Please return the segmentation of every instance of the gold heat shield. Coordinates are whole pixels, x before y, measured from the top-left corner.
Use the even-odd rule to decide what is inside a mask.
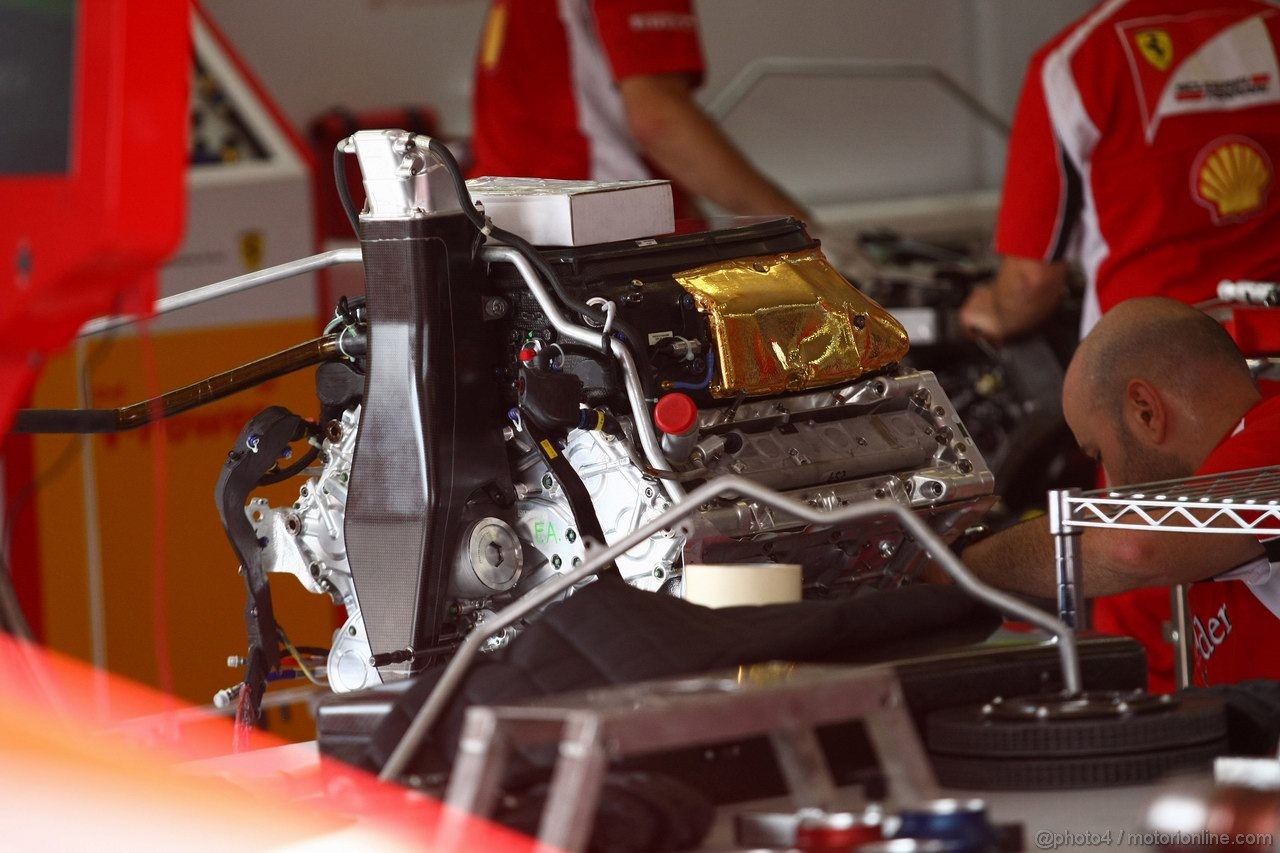
[[[743,391],[752,396],[799,391],[848,381],[902,359],[910,347],[905,329],[890,314],[855,288],[830,265],[819,249],[801,253],[751,257],[719,262],[675,274],[676,281],[693,296],[701,312],[709,316],[719,373],[709,388],[714,398],[732,397]]]

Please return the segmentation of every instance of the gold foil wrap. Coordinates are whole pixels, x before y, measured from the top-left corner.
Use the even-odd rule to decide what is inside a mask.
[[[817,249],[801,253],[752,257],[720,262],[675,274],[674,279],[695,298],[700,311],[709,317],[719,372],[709,390],[717,398],[732,397],[743,391],[752,396],[798,391],[846,382],[900,360],[909,351],[907,332],[890,314],[844,279]]]

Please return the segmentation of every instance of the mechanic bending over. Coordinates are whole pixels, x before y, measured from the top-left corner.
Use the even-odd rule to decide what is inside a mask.
[[[1108,312],[1082,342],[1069,367],[1062,392],[1065,417],[1083,451],[1105,468],[1110,484],[1118,486],[1280,464],[1280,396],[1262,399],[1240,351],[1219,323],[1195,309],[1165,297],[1128,300]],[[1192,584],[1190,595],[1196,651],[1195,684],[1205,686],[1280,675],[1280,549],[1268,549],[1253,536],[1161,532],[1089,528],[1081,536],[1085,592],[1092,597],[1145,587]],[[999,587],[1031,596],[1051,598],[1056,590],[1053,542],[1044,516],[1000,532],[965,549],[961,558],[978,576]]]
[[[1029,63],[1011,132],[995,247],[1003,257],[994,285],[976,288],[960,310],[960,325],[995,343],[1034,331],[1054,313],[1066,291],[1069,260],[1079,261],[1087,280],[1081,334],[1087,334],[1099,316],[1129,297],[1166,296],[1191,304],[1212,298],[1221,279],[1269,280],[1280,273],[1273,235],[1280,226],[1280,193],[1274,192],[1275,164],[1280,162],[1280,81],[1276,77],[1280,24],[1275,4],[1261,0],[1103,0],[1039,49]],[[1146,646],[1152,690],[1173,688],[1173,659],[1162,629],[1170,617],[1168,593],[1147,589],[1097,603],[1094,622],[1099,631],[1134,636]]]
[[[808,220],[806,211],[759,172],[694,100],[693,94],[705,73],[697,20],[690,0],[492,0],[477,59],[474,104],[474,164],[469,174],[609,181],[670,177],[678,190],[677,216],[696,215],[689,207],[690,198],[702,197],[735,215],[786,215]]]

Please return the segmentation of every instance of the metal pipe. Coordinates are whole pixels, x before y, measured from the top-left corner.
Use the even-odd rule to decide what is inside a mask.
[[[486,246],[481,251],[481,258],[488,262],[503,262],[512,264],[520,274],[554,329],[564,337],[600,352],[612,354],[622,366],[624,382],[640,442],[650,466],[661,471],[673,471],[658,442],[633,355],[620,340],[605,337],[602,332],[573,322],[564,315],[528,259],[514,248],[502,246]],[[684,497],[684,489],[674,482],[664,481],[670,496],[677,502]],[[606,339],[609,349],[605,349]]]
[[[158,316],[249,290],[292,277],[338,265],[362,262],[362,253],[360,248],[342,248],[291,261],[157,300],[150,316]],[[87,337],[132,324],[146,318],[130,315],[115,315],[93,319],[81,327],[77,337]]]
[[[527,258],[514,248],[503,246],[486,246],[481,249],[481,259],[488,262],[503,262],[512,264],[520,274],[554,329],[561,335],[582,345],[603,353],[607,352],[603,333],[572,322],[564,315]]]
[[[651,467],[661,471],[669,472],[673,470],[661,448],[656,435],[655,429],[633,357],[626,345],[612,337],[610,341],[613,354],[623,366],[625,386],[639,440]],[[678,481],[664,480],[662,484],[675,503],[684,499],[686,491]]]
[[[1081,491],[1079,489],[1050,490],[1048,502],[1049,531],[1054,541],[1058,618],[1078,631],[1088,629],[1088,614],[1084,588],[1083,555],[1081,538],[1083,531],[1070,525],[1071,512],[1070,499]]]
[[[803,57],[762,57],[747,64],[707,105],[708,114],[720,121],[724,120],[766,76],[788,76],[923,79],[935,84],[977,118],[1007,138],[1011,128],[1005,120],[947,73],[929,63],[891,60],[859,59],[823,59]]]
[[[896,517],[903,527],[965,592],[996,609],[1041,628],[1056,637],[1066,691],[1074,695],[1082,690],[1074,630],[1055,618],[983,583],[972,575],[945,543],[909,509],[896,502],[871,501],[854,504],[832,512],[822,512],[743,477],[730,474],[703,485],[665,512],[598,553],[589,556],[583,564],[543,584],[475,628],[455,654],[378,776],[385,781],[400,777],[443,712],[484,642],[492,635],[518,621],[640,543],[698,511],[701,506],[717,498],[731,494],[751,499],[816,525],[831,526],[888,515]]]

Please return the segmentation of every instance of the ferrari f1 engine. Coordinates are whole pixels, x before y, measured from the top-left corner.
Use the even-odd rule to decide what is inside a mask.
[[[992,503],[993,478],[933,374],[899,368],[908,343],[900,325],[835,272],[798,221],[738,221],[700,232],[570,249],[535,249],[443,198],[464,192],[448,158],[397,132],[363,132],[353,137],[370,200],[359,219],[367,295],[342,309],[332,326],[341,340],[368,340],[317,374],[325,422],[318,424],[317,459],[289,507],[251,499],[245,509],[265,571],[291,573],[310,591],[331,595],[349,614],[329,653],[327,676],[334,690],[349,691],[413,673],[445,653],[470,629],[539,584],[581,563],[593,546],[616,541],[683,499],[688,487],[730,473],[756,480],[822,509],[881,499],[911,506],[950,541]],[[598,582],[623,581],[659,594],[681,595],[683,566],[690,562],[791,562],[803,564],[806,597],[843,596],[912,579],[929,558],[892,524],[814,527],[739,498],[701,506],[692,527],[664,531],[627,553]],[[482,231],[504,245],[483,244]]]

